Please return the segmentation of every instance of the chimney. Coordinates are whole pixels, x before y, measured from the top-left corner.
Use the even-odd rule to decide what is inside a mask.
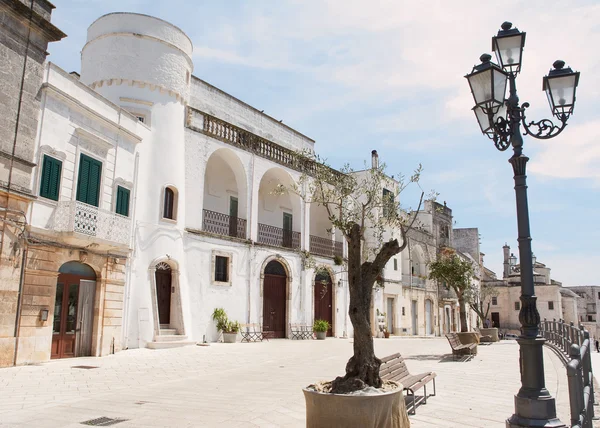
[[[504,259],[503,266],[503,276],[504,278],[508,278],[510,274],[509,255],[510,257],[510,248],[506,243],[503,247],[503,255]]]
[[[379,163],[378,154],[376,150],[372,150],[372,167],[373,169],[377,169],[379,167]]]

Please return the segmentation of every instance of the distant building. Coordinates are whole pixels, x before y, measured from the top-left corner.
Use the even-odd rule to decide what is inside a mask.
[[[499,281],[493,272],[488,269],[484,269],[484,284],[495,287],[497,294],[492,300],[490,315],[490,320],[493,326],[510,333],[519,333],[521,326],[519,319],[519,314],[521,307],[521,288],[520,265],[516,263],[516,257],[510,253],[510,247],[506,245],[503,247],[504,261],[503,278]],[[551,269],[534,258],[534,278],[535,294],[537,298],[537,307],[541,320],[562,319],[567,322],[578,323],[578,303],[579,297],[569,289],[563,287],[561,283],[551,278]]]
[[[578,313],[579,317],[578,322],[582,324],[589,330],[591,335],[598,338],[600,334],[600,317],[598,317],[598,309],[600,306],[600,286],[589,285],[587,286],[576,286],[568,287],[569,290],[575,293],[579,296],[578,303]]]

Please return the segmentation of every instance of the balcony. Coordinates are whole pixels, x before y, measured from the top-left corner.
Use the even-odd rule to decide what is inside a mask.
[[[203,209],[203,221],[202,230],[209,233],[245,239],[246,237],[246,220],[209,210]]]
[[[72,232],[79,235],[83,235],[123,245],[128,246],[130,239],[130,232],[131,222],[130,218],[77,201],[69,201],[67,202],[59,202],[55,210],[51,230],[58,232]]]
[[[300,250],[301,234],[297,232],[259,223],[258,226],[258,243],[274,246],[294,249],[296,250]]]
[[[336,256],[343,257],[343,242],[332,241],[331,239],[310,235],[310,252],[316,255],[332,258]]]

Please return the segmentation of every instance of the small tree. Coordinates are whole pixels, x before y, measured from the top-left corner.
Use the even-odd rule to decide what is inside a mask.
[[[454,291],[458,299],[460,314],[461,332],[468,332],[466,310],[467,305],[470,301],[471,281],[473,270],[471,262],[462,259],[457,255],[455,250],[445,247],[440,250],[437,260],[429,264],[429,278],[443,283],[446,288]]]
[[[347,363],[345,376],[336,378],[331,385],[331,393],[346,393],[370,386],[378,388],[382,385],[379,372],[381,361],[375,356],[371,328],[370,311],[373,288],[376,280],[391,257],[401,252],[407,245],[406,235],[414,223],[424,196],[422,192],[418,207],[411,216],[400,210],[399,195],[410,183],[418,183],[421,172],[421,165],[408,180],[401,176],[398,181],[391,180],[385,173],[385,164],[358,172],[346,165],[339,172],[330,168],[315,154],[310,152],[300,155],[306,171],[292,190],[280,186],[279,191],[283,192],[291,190],[298,194],[307,202],[324,206],[333,228],[342,233],[348,245],[348,255],[347,268],[350,299],[349,306],[349,316],[354,330],[353,355]]]
[[[471,298],[470,307],[477,315],[480,321],[481,325],[485,326],[485,321],[488,317],[492,301],[492,297],[498,296],[498,292],[494,286],[483,283],[479,288],[473,286],[471,290]]]

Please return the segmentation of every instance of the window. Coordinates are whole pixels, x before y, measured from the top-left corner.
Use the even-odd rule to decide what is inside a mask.
[[[402,307],[402,316],[405,316],[405,307]]]
[[[383,191],[383,216],[388,218],[392,216],[394,216],[393,215],[395,211],[394,194],[389,190],[384,188]]]
[[[128,216],[129,212],[129,208],[130,190],[120,186],[117,186],[117,192],[115,212],[124,216]]]
[[[590,315],[588,315],[587,318],[588,322],[592,322],[593,321],[593,317]]]
[[[520,302],[514,302],[514,309],[516,310],[520,310]]]
[[[497,301],[497,297],[493,296],[492,299],[492,305],[496,305],[498,304]]]
[[[548,309],[550,310],[554,310],[554,303],[553,301],[549,301],[548,304]]]
[[[62,162],[56,159],[46,155],[44,155],[42,165],[42,171],[40,187],[40,196],[46,198],[58,201],[62,166]]]
[[[393,259],[394,263],[394,270],[397,271],[398,269],[398,264],[397,259]]]
[[[77,191],[76,199],[81,202],[98,207],[99,203],[101,177],[102,167],[102,163],[88,156],[81,154],[79,168]]]
[[[598,292],[598,299],[600,299],[600,292]]]
[[[283,212],[283,239],[282,244],[283,247],[292,248],[293,244],[293,235],[292,230],[293,218],[292,214]]]
[[[174,214],[175,198],[175,194],[174,190],[170,187],[165,187],[164,197],[163,218],[170,219],[175,219]]]
[[[215,256],[215,281],[222,282],[229,282],[228,272],[229,258],[222,256]]]

